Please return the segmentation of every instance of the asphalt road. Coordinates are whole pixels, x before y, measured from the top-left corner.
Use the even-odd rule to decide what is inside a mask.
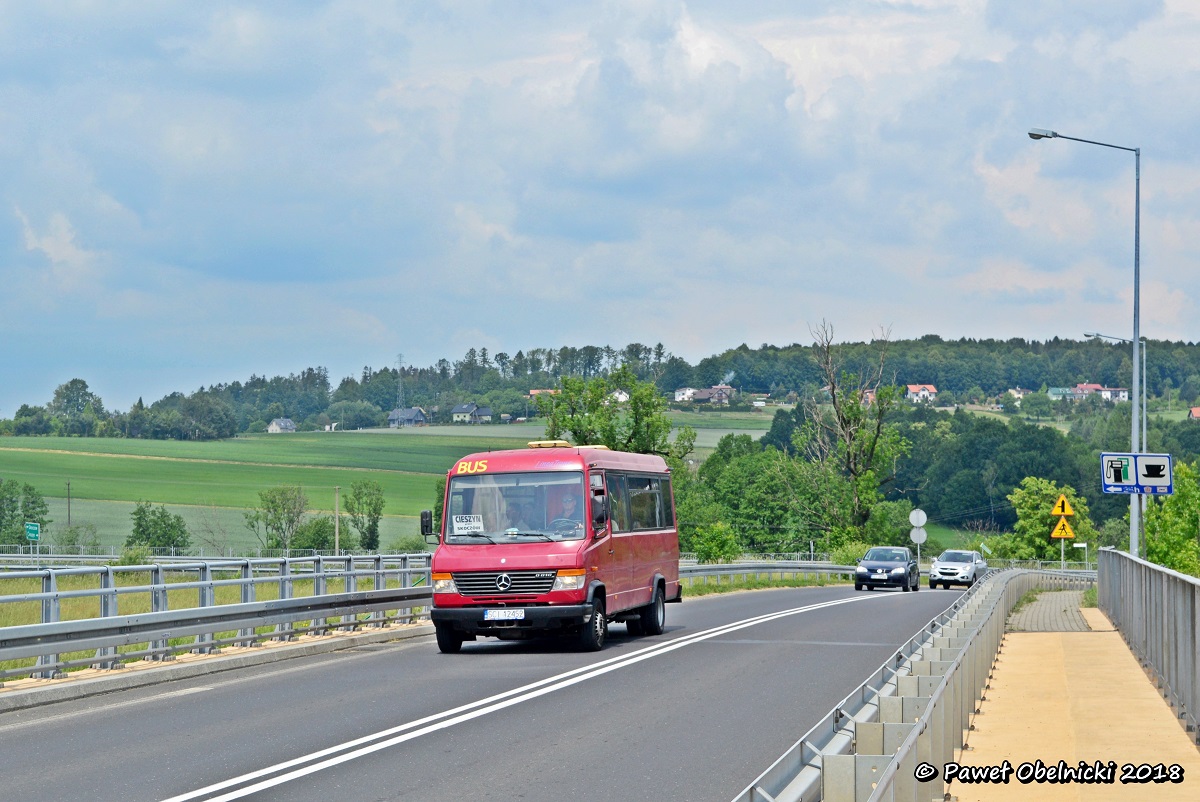
[[[775,590],[706,597],[667,607],[667,632],[657,637],[629,638],[620,624],[611,625],[608,645],[600,653],[580,653],[555,641],[467,643],[459,655],[440,655],[431,637],[393,644],[381,644],[5,714],[0,719],[0,798],[18,800],[335,800],[704,800],[727,802],[917,631],[959,596],[958,591],[856,593],[847,587]]]

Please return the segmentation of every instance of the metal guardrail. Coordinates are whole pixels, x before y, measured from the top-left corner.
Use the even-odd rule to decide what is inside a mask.
[[[1200,580],[1115,550],[1101,549],[1099,556],[1100,575],[1105,579],[1099,586],[1098,604],[1121,633],[1134,655],[1155,675],[1159,689],[1172,704],[1194,742],[1200,738],[1197,717],[1200,706],[1200,629],[1197,624],[1197,614],[1200,610]]]
[[[269,639],[286,640],[298,634],[414,620],[431,602],[428,554],[390,556],[211,561],[131,566],[86,566],[0,572],[0,607],[38,605],[40,622],[0,628],[0,662],[36,659],[36,663],[0,669],[0,680],[15,676],[53,677],[80,665],[114,669],[130,658],[167,659],[180,652],[210,653],[226,645],[249,645]],[[95,604],[98,615],[63,620],[64,603]],[[123,616],[120,610],[138,596],[149,610]],[[40,592],[4,592],[30,580],[40,584]],[[237,600],[219,604],[218,596],[235,595]],[[180,608],[180,594],[196,599]],[[122,646],[146,645],[135,651],[118,651]],[[69,656],[94,650],[94,654]]]
[[[996,656],[1009,612],[1026,592],[1033,588],[1079,588],[1094,584],[1095,576],[1080,572],[1070,574],[1017,569],[991,573],[913,637],[856,690],[849,695],[742,792],[733,802],[873,802],[877,800],[928,800],[945,796],[944,779],[937,778],[938,788],[916,780],[914,773],[920,762],[940,766],[953,760],[954,750],[961,748]]]
[[[687,579],[694,581],[701,578],[706,585],[709,577],[714,577],[718,586],[725,576],[732,582],[739,577],[745,582],[752,577],[758,581],[764,574],[769,577],[774,575],[783,576],[835,575],[844,574],[853,577],[857,566],[834,565],[823,562],[795,561],[759,561],[716,564],[679,565],[679,575],[681,580]]]

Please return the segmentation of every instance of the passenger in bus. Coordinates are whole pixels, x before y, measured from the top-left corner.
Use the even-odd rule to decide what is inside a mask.
[[[509,529],[515,529],[521,532],[527,532],[532,528],[528,523],[524,512],[523,505],[518,502],[514,502],[507,507],[506,514]]]

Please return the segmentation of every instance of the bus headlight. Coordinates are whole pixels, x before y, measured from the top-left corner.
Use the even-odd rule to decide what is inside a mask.
[[[431,577],[433,593],[452,593],[457,594],[458,592],[451,573],[433,573]]]
[[[583,569],[564,569],[558,571],[556,578],[550,591],[575,591],[583,589],[586,585],[586,571]]]

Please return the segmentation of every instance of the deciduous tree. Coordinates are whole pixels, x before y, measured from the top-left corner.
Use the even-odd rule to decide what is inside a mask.
[[[1200,545],[1197,534],[1197,527],[1200,520],[1200,477],[1195,466],[1176,461],[1173,474],[1174,493],[1162,499],[1157,499],[1148,505],[1145,520],[1145,538],[1147,559],[1165,567],[1195,576],[1200,576]]]
[[[308,505],[307,497],[300,487],[292,486],[281,486],[259,492],[259,506],[248,512],[244,513],[245,525],[255,536],[264,548],[286,550],[292,548],[292,541],[297,529],[301,524]]]
[[[125,542],[126,549],[141,546],[149,548],[185,550],[191,545],[184,519],[179,514],[170,514],[162,504],[155,509],[150,502],[139,501],[131,515],[134,527]]]
[[[379,524],[386,501],[384,497],[382,486],[376,480],[362,479],[352,483],[350,491],[345,498],[345,510],[353,527],[356,531],[361,548],[371,552],[377,550],[379,545]]]

